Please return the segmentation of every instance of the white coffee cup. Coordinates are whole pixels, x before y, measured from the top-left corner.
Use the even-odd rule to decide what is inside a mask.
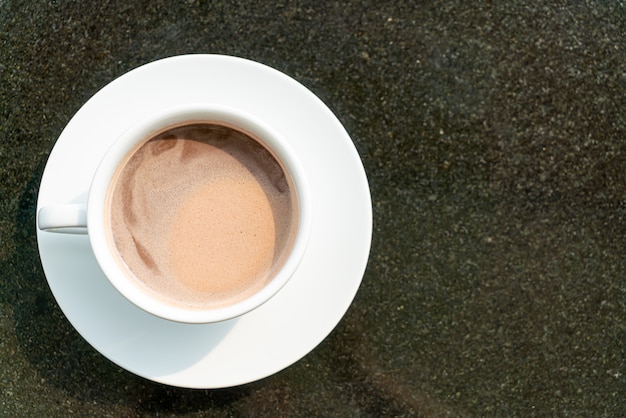
[[[305,174],[297,156],[289,145],[288,139],[256,117],[238,109],[213,104],[197,103],[179,106],[161,111],[137,123],[122,134],[104,154],[91,182],[86,204],[73,204],[46,206],[39,210],[37,222],[39,229],[51,232],[87,234],[94,254],[100,267],[109,281],[120,294],[138,307],[151,314],[169,320],[186,323],[207,323],[223,321],[240,316],[260,306],[269,300],[285,285],[295,272],[306,250],[311,228],[311,202]],[[227,125],[247,133],[256,139],[279,161],[295,193],[297,215],[296,228],[291,247],[282,266],[265,286],[250,296],[230,305],[206,309],[188,308],[166,302],[147,291],[128,275],[128,271],[121,266],[115,247],[110,240],[110,228],[105,220],[108,216],[107,197],[109,187],[118,168],[139,145],[167,127],[181,125],[193,122],[203,122]]]

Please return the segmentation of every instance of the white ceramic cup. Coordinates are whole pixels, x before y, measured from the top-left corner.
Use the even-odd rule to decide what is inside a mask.
[[[120,136],[102,157],[91,183],[86,204],[71,204],[47,206],[40,209],[37,217],[38,229],[52,232],[87,234],[94,254],[100,267],[111,284],[128,300],[148,313],[173,321],[187,323],[207,323],[223,321],[237,317],[258,307],[274,296],[289,280],[297,268],[304,254],[309,239],[311,224],[311,208],[308,188],[303,169],[286,138],[257,118],[240,110],[223,106],[208,104],[189,104],[164,110],[137,123]],[[264,287],[246,299],[227,306],[208,309],[186,308],[167,303],[146,292],[120,267],[114,246],[107,240],[106,203],[108,190],[114,174],[127,155],[141,143],[169,126],[181,125],[190,122],[205,122],[229,125],[248,133],[260,142],[276,157],[289,177],[296,196],[298,216],[294,241],[286,260],[280,269]]]

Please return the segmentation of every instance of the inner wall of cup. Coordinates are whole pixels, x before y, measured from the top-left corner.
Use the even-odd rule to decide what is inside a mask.
[[[193,119],[168,125],[147,135],[132,148],[121,161],[114,173],[107,191],[105,203],[105,232],[108,245],[118,266],[125,274],[142,292],[151,294],[153,298],[163,301],[162,296],[148,288],[141,279],[137,278],[120,255],[115,244],[112,232],[110,216],[111,212],[111,196],[123,168],[137,151],[151,139],[163,133],[182,126],[198,124],[220,125],[241,132],[254,140],[270,153],[278,163],[283,172],[291,193],[292,216],[289,236],[278,258],[274,260],[269,276],[263,287],[255,291],[254,294],[258,293],[272,281],[284,266],[291,254],[299,229],[300,205],[299,192],[291,173],[284,161],[285,156],[281,155],[264,141],[261,136],[240,127],[235,124],[213,119]],[[175,306],[184,307],[175,303]]]

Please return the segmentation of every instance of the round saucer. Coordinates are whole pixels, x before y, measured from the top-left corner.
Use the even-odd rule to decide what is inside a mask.
[[[93,256],[87,236],[37,232],[41,260],[50,287],[61,309],[78,332],[99,352],[118,365],[142,377],[173,386],[193,388],[222,388],[251,382],[278,372],[304,357],[329,334],[346,312],[360,285],[369,255],[372,229],[371,200],[365,171],[352,141],[333,113],[310,91],[287,75],[261,64],[240,58],[216,55],[186,55],[159,60],[133,70],[110,83],[91,98],[69,122],[52,150],[41,180],[37,209],[48,205],[86,202],[90,182],[100,158],[113,141],[136,121],[167,107],[188,102],[209,102],[238,107],[260,118],[292,140],[291,145],[300,158],[310,183],[313,211],[312,233],[306,253],[294,276],[271,300],[255,310],[236,319],[214,324],[181,324],[157,318],[137,308],[121,296],[106,279]]]

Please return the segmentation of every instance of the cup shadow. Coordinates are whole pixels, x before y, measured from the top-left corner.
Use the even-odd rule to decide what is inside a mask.
[[[38,232],[40,255],[53,295],[69,321],[82,337],[106,357],[127,370],[152,379],[178,373],[193,366],[223,339],[236,322],[237,319],[214,324],[181,324],[159,318],[145,312],[128,301],[110,284],[99,267],[86,236]]]

